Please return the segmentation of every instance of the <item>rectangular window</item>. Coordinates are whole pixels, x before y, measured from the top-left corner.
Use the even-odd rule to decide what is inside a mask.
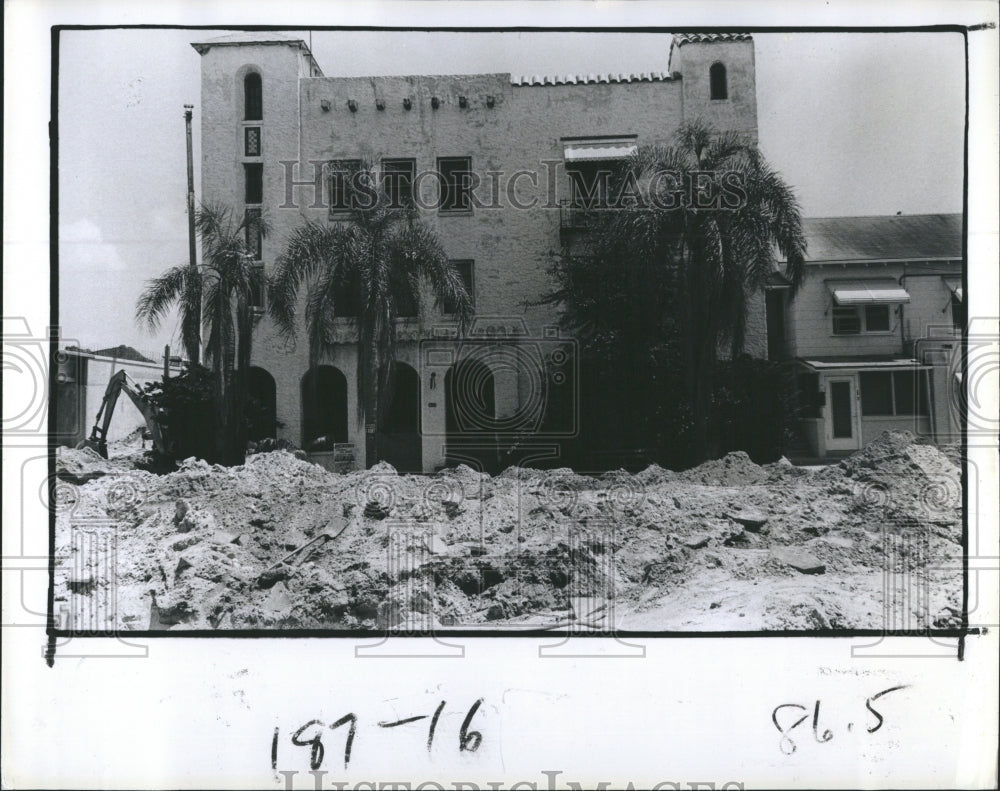
[[[472,306],[475,306],[474,260],[454,260],[450,262],[457,270],[469,295]],[[456,306],[454,302],[450,300],[445,300],[443,308],[445,314],[454,314],[456,311]]]
[[[263,203],[263,164],[258,163],[254,164],[244,164],[245,178],[245,204],[258,205]]]
[[[441,190],[439,206],[439,212],[468,212],[472,211],[471,194],[472,175],[471,168],[471,159],[467,157],[450,157],[437,159]]]
[[[891,331],[891,307],[887,305],[869,305],[861,309],[857,307],[834,307],[832,311],[833,317],[833,335],[851,335],[865,333],[887,332]]]
[[[416,173],[416,164],[414,159],[383,159],[382,164],[382,173],[383,187],[389,198],[391,208],[402,208],[412,205],[414,201],[413,185]]]
[[[571,206],[576,209],[587,209],[608,208],[616,193],[615,187],[618,181],[618,170],[621,166],[621,162],[603,160],[590,162],[577,162],[567,165],[567,174],[570,180]]]
[[[252,222],[255,219],[260,219],[261,215],[261,208],[246,208],[246,243],[249,250],[253,256],[254,260],[258,261],[262,259],[262,236],[259,224]]]
[[[899,371],[893,373],[893,383],[895,410],[896,415],[915,415],[915,375],[911,372]]]
[[[861,330],[861,321],[859,313],[857,309],[852,307],[833,307],[833,333],[836,335],[849,335],[860,334]]]
[[[261,127],[246,127],[244,131],[245,156],[250,157],[258,157],[262,155],[261,132]]]
[[[861,372],[860,377],[860,391],[862,412],[862,416],[889,416],[894,415],[891,373],[886,372]]]
[[[890,331],[890,309],[888,305],[873,305],[865,307],[865,332],[886,332]]]
[[[336,160],[329,163],[330,200],[330,213],[342,213],[350,210],[349,185],[352,177],[360,168],[361,164],[360,160]]]
[[[860,374],[862,416],[925,416],[929,414],[926,395],[927,379],[927,371],[864,372]]]

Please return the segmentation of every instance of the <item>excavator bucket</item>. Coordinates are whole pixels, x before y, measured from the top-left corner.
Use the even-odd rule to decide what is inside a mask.
[[[96,452],[101,456],[106,459],[108,458],[108,453],[106,441],[90,438],[82,441],[76,445],[76,449],[88,448]]]

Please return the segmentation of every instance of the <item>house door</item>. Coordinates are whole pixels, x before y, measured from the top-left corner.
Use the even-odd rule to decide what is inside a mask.
[[[826,445],[829,450],[853,450],[859,448],[858,409],[856,395],[856,382],[853,376],[827,379]]]

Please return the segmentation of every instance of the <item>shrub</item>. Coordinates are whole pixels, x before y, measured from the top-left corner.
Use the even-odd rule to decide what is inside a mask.
[[[193,456],[214,462],[215,451],[214,443],[217,427],[212,407],[212,373],[208,368],[198,365],[189,368],[177,376],[145,385],[145,391],[155,405],[165,410],[167,423],[166,432],[168,445],[172,446],[175,458],[181,459]]]

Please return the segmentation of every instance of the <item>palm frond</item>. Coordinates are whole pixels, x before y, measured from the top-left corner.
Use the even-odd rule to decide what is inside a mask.
[[[147,325],[149,329],[155,330],[164,316],[175,303],[183,299],[189,288],[196,284],[197,278],[188,265],[177,265],[169,269],[162,275],[149,281],[137,302],[136,311],[136,318]],[[187,307],[188,303],[186,299],[181,307]]]

